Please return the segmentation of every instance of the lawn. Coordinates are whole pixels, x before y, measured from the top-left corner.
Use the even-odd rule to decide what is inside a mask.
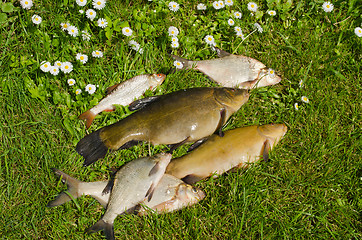
[[[146,143],[116,152],[86,168],[82,166],[83,159],[75,150],[76,143],[87,134],[115,122],[132,113],[125,107],[118,106],[115,112],[99,114],[88,131],[78,116],[95,105],[103,98],[108,87],[137,75],[149,73],[167,73],[166,81],[154,92],[146,91],[145,96],[159,95],[187,88],[218,85],[196,70],[175,71],[171,54],[194,60],[212,59],[218,57],[204,38],[211,34],[217,47],[229,52],[258,59],[283,78],[278,85],[250,90],[250,100],[230,118],[224,130],[245,126],[272,123],[286,123],[289,131],[271,153],[269,162],[259,162],[246,169],[225,174],[216,179],[206,179],[196,184],[206,192],[206,198],[198,204],[174,213],[141,217],[131,215],[119,216],[115,222],[115,236],[120,239],[362,239],[361,83],[362,75],[362,38],[358,31],[362,26],[362,6],[358,0],[332,2],[333,10],[327,13],[323,8],[323,1],[256,1],[258,8],[256,13],[248,9],[248,1],[234,1],[233,5],[215,9],[212,1],[204,2],[207,10],[198,10],[196,1],[175,1],[180,5],[173,11],[168,7],[169,1],[108,1],[103,9],[96,9],[89,0],[85,6],[80,6],[74,1],[34,1],[30,9],[24,9],[19,2],[14,0],[1,3],[0,22],[0,185],[0,231],[2,239],[100,239],[101,233],[86,235],[83,231],[100,219],[104,212],[100,204],[90,197],[83,197],[55,208],[46,208],[47,203],[66,188],[54,175],[51,169],[57,168],[85,182],[109,179],[109,170],[139,157],[169,150],[166,145],[153,146]],[[61,71],[55,75],[44,71],[43,60],[53,65],[56,61],[71,62],[73,70],[68,73]],[[179,30],[177,43],[173,46],[168,31],[171,25]],[[78,35],[67,30],[61,30],[63,22],[77,27]],[[186,154],[188,145],[178,148],[173,154],[174,158]],[[86,10],[94,8],[97,16],[93,20],[88,19]],[[88,61],[84,64],[76,58],[77,54],[87,54]],[[43,19],[38,25],[31,20],[34,13]],[[100,17],[104,19],[108,24],[102,28],[96,23]],[[92,57],[92,51],[102,51],[103,57]],[[275,16],[269,15],[268,10],[276,10]],[[235,32],[234,27],[239,27],[243,32]],[[258,30],[254,23],[259,24],[263,31]],[[237,18],[234,12],[240,12],[241,18]],[[122,31],[128,27],[133,33]],[[67,82],[73,78],[74,86]],[[235,24],[230,26],[229,18]]]

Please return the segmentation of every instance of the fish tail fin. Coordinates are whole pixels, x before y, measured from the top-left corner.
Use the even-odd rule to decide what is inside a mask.
[[[183,65],[184,66],[180,69],[191,69],[193,67],[194,61],[193,61],[186,59],[180,57],[175,55],[171,55],[172,57],[173,58],[178,61],[182,63]]]
[[[86,120],[86,128],[88,129],[92,123],[96,115],[97,114],[95,114],[89,110],[81,114],[78,118],[82,120]]]
[[[100,137],[99,132],[100,134],[100,130],[98,130],[86,136],[82,139],[80,140],[76,146],[76,150],[80,155],[84,157],[85,161],[84,160],[83,166],[87,166],[93,163],[99,159],[104,158],[109,150]]]
[[[102,230],[104,231],[104,234],[108,240],[113,240],[115,239],[114,234],[113,224],[107,223],[102,219],[99,220],[99,221],[92,226],[86,230],[86,233],[91,234],[89,233],[94,233],[99,231]]]
[[[52,201],[47,204],[47,207],[53,207],[61,205],[67,202],[77,198],[83,194],[84,193],[80,192],[79,185],[82,182],[74,178],[59,170],[54,168],[53,170],[56,175],[60,177],[61,177],[61,182],[66,183],[68,188],[66,192],[62,192],[57,196],[55,200]]]

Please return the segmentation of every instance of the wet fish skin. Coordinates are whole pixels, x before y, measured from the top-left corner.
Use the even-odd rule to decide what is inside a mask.
[[[277,144],[287,131],[287,127],[283,124],[270,124],[259,126],[250,126],[226,131],[224,137],[220,137],[216,135],[212,135],[206,142],[188,154],[172,160],[166,169],[166,173],[174,176],[183,180],[187,183],[192,184],[202,179],[212,176],[216,177],[221,174],[234,168],[247,167],[249,163],[259,160],[262,154],[264,158],[268,158],[268,152]]]
[[[170,55],[175,59],[183,63],[183,69],[195,69],[200,71],[222,86],[225,87],[236,87],[246,89],[250,89],[256,87],[261,87],[278,84],[281,80],[281,78],[275,74],[273,75],[268,74],[268,68],[264,64],[257,60],[250,57],[239,55],[234,55],[216,48],[219,58],[208,60],[194,61],[188,60],[174,55]]]
[[[95,224],[86,230],[87,233],[92,233],[103,230],[107,239],[114,239],[113,222],[118,215],[123,214],[131,209],[135,208],[138,204],[146,199],[150,200],[149,198],[153,193],[158,183],[164,174],[166,168],[171,158],[171,154],[162,153],[151,157],[140,158],[132,161],[123,166],[116,174],[113,189],[112,189],[106,211],[102,218]]]
[[[222,126],[232,114],[238,110],[249,99],[249,94],[247,90],[230,88],[205,88],[195,88],[183,90],[160,96],[149,103],[146,106],[118,122],[100,129],[88,135],[79,141],[76,147],[76,151],[85,158],[84,166],[88,166],[99,159],[104,157],[109,150],[116,150],[130,147],[134,143],[138,141],[147,141],[154,145],[165,144],[177,144],[196,141],[202,138],[209,136]]]
[[[155,189],[152,199],[148,202],[147,200],[140,203],[141,206],[138,211],[138,215],[147,215],[149,211],[154,211],[158,213],[163,213],[170,212],[181,209],[181,208],[195,204],[200,201],[205,197],[205,193],[200,189],[184,183],[183,181],[171,175],[164,174],[159,183]],[[88,195],[94,198],[106,209],[110,197],[110,193],[102,194],[103,190],[107,186],[108,181],[87,182],[83,182],[71,177],[65,173],[57,169],[54,170],[56,175],[62,178],[62,182],[68,185],[67,193],[63,192],[58,195],[55,200],[48,203],[48,207],[53,207],[61,205],[71,200],[71,198],[75,199],[82,196]]]
[[[114,105],[121,105],[126,106],[133,102],[135,98],[136,99],[140,97],[149,89],[154,90],[158,86],[162,84],[166,76],[167,75],[161,74],[146,74],[142,75],[138,75],[119,84],[113,86],[109,88],[107,96],[102,99],[97,105],[85,112],[80,115],[79,119],[86,119],[86,127],[89,128],[95,117],[97,115],[101,112],[106,111],[112,111],[115,109]]]

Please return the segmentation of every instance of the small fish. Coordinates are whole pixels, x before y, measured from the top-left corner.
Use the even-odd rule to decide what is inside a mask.
[[[250,89],[256,87],[261,87],[278,84],[281,80],[281,78],[275,74],[274,70],[267,68],[264,64],[257,60],[252,58],[240,55],[234,55],[220,49],[215,48],[219,57],[219,58],[208,60],[194,61],[188,60],[174,55],[170,55],[176,60],[179,61],[183,64],[183,69],[196,69],[200,71],[222,86],[225,87],[235,87],[245,89]]]
[[[200,189],[184,183],[183,181],[171,175],[164,174],[154,191],[152,199],[148,202],[147,200],[140,203],[137,211],[138,215],[148,215],[149,210],[161,213],[171,212],[195,204],[200,201],[205,197],[205,193]],[[53,169],[54,173],[61,178],[62,182],[67,184],[67,191],[59,194],[56,199],[48,203],[47,207],[55,207],[82,196],[88,195],[94,198],[105,208],[106,208],[109,201],[110,194],[109,192],[104,194],[103,191],[106,187],[109,181],[83,182],[78,180],[57,169]]]
[[[173,149],[187,142],[197,141],[210,135],[217,131],[222,135],[222,127],[226,122],[229,117],[246,103],[249,97],[248,90],[243,89],[225,88],[212,88],[203,87],[182,90],[159,96],[154,96],[138,100],[131,104],[129,108],[133,110],[139,110],[114,124],[102,128],[86,136],[77,143],[76,151],[85,158],[83,166],[87,166],[102,158],[111,150],[115,150],[128,148],[136,144],[141,141],[147,141],[154,145],[165,144],[173,145]]]
[[[97,105],[85,112],[80,115],[78,119],[86,120],[86,127],[89,128],[93,121],[96,115],[103,111],[114,111],[115,109],[114,105],[121,105],[125,106],[128,105],[141,96],[149,89],[154,90],[158,86],[162,84],[166,76],[167,75],[161,74],[146,74],[142,75],[136,76],[121,83],[110,87],[107,90],[107,96],[100,101]]]
[[[114,184],[110,196],[106,211],[102,218],[95,224],[86,230],[87,233],[92,233],[103,230],[107,239],[114,239],[114,232],[113,225],[114,221],[118,215],[133,211],[136,206],[147,199],[149,201],[151,200],[155,189],[164,174],[166,168],[171,158],[171,154],[162,153],[151,157],[140,158],[132,161],[123,166],[115,175]]]
[[[267,162],[270,149],[277,144],[287,131],[287,127],[283,124],[270,124],[259,126],[251,126],[233,129],[225,132],[224,137],[220,137],[214,134],[204,143],[193,151],[186,155],[172,160],[169,164],[166,170],[166,174],[169,174],[181,179],[187,183],[192,184],[202,179],[212,176],[216,177],[221,174],[234,168],[247,167],[249,163],[259,160],[261,155]]]

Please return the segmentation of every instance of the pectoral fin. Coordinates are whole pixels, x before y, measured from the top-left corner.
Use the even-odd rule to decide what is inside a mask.
[[[222,137],[224,136],[224,133],[222,132],[222,128],[226,118],[226,110],[223,108],[220,112],[220,119],[217,129],[218,129],[217,131],[219,136]]]
[[[132,111],[139,110],[145,107],[152,102],[159,98],[161,96],[153,96],[149,97],[137,100],[133,102],[129,105],[129,110]]]
[[[189,184],[193,184],[203,179],[204,177],[197,176],[197,175],[190,174],[185,177],[180,180],[182,180],[186,183]]]
[[[189,138],[188,136],[187,138],[180,142],[175,144],[168,145],[169,148],[170,146],[170,150],[168,152],[172,154],[173,151],[180,146],[187,142],[188,142]]]
[[[106,89],[106,93],[107,95],[111,93],[114,89],[118,87],[120,84],[116,84],[112,86],[111,86]]]
[[[218,57],[219,57],[221,58],[226,56],[233,55],[225,51],[218,48],[214,47],[217,53]]]
[[[207,141],[208,138],[206,137],[204,138],[203,138],[199,140],[194,143],[188,148],[187,152],[191,152],[192,151],[201,145],[206,141]]]
[[[147,197],[148,202],[151,200],[156,186],[153,182],[152,184],[148,190],[145,196],[146,197]]]
[[[271,145],[270,147],[270,142],[268,139],[264,142],[263,149],[263,158],[265,162],[268,162],[269,158],[269,152]]]

